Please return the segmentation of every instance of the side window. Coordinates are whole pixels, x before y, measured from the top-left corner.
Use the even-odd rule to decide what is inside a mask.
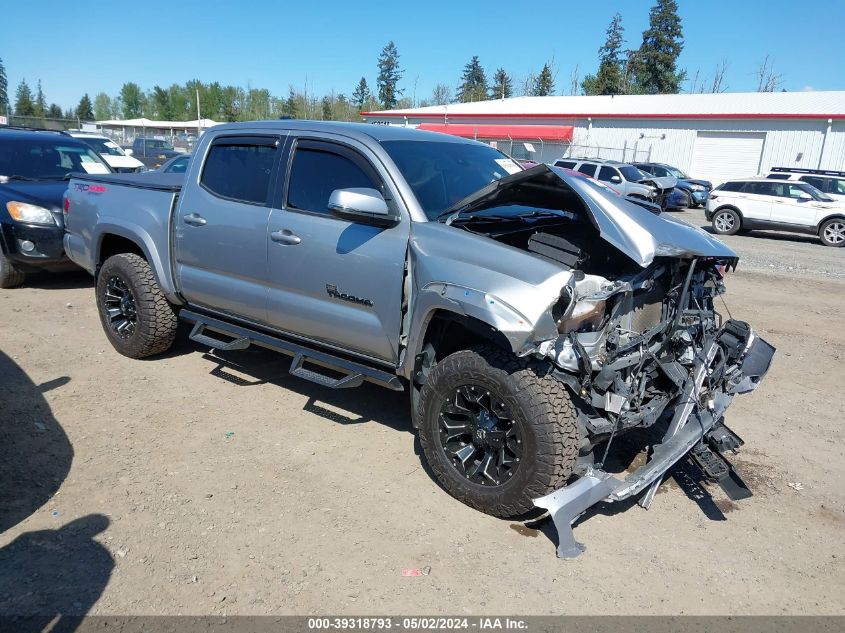
[[[602,166],[600,170],[597,178],[602,181],[610,182],[613,176],[618,176],[618,172],[614,168],[607,166]]]
[[[291,167],[286,206],[290,208],[328,214],[329,197],[334,190],[348,188],[379,188],[362,167],[345,154],[343,149],[336,153],[327,149],[306,146],[296,148]]]
[[[578,169],[579,172],[591,177],[595,175],[597,166],[593,164],[586,163],[581,165]]]
[[[824,192],[828,191],[829,184],[829,180],[824,178],[812,176],[801,176],[800,179],[801,181],[806,182],[812,185],[820,190]]]
[[[841,179],[832,179],[830,182],[829,189],[825,190],[826,193],[831,193],[839,195],[845,195],[845,180]]]
[[[259,138],[241,137],[223,137],[214,141],[207,156],[200,181],[202,186],[211,193],[220,197],[258,205],[266,205],[269,185],[276,153],[275,139],[268,137]]]
[[[658,177],[664,177],[669,175],[666,169],[662,167],[655,165],[650,165],[644,171],[652,174]]]
[[[718,190],[728,192],[738,192],[742,191],[745,183],[733,181],[734,182],[727,182],[717,188]]]
[[[777,173],[771,173],[767,175],[767,179],[781,179],[784,177],[783,174]]]
[[[564,168],[571,169],[577,164],[573,161],[564,161],[560,160],[555,162],[555,166]]]
[[[799,198],[803,195],[808,195],[808,192],[806,191],[797,184],[784,184],[784,192],[780,195],[784,195],[787,197],[795,199]]]

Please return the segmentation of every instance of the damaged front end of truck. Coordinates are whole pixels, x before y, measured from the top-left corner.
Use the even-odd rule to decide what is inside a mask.
[[[555,377],[567,385],[578,408],[580,444],[574,482],[534,502],[550,512],[560,533],[559,557],[573,557],[584,548],[574,540],[570,524],[588,508],[600,500],[619,501],[641,494],[640,505],[648,507],[663,476],[676,462],[690,455],[708,478],[717,482],[735,499],[749,494],[723,454],[737,449],[743,441],[725,425],[724,415],[734,396],[754,390],[769,368],[775,350],[744,322],[725,317],[716,307],[723,305],[724,275],[738,264],[737,255],[722,243],[697,228],[639,207],[617,196],[599,184],[565,171],[542,165],[500,180],[456,205],[445,223],[527,252],[568,272],[556,295],[543,297],[544,306],[522,306],[503,289],[499,299],[529,320],[529,327],[509,333],[515,352],[552,361]],[[651,436],[648,460],[634,471],[615,476],[602,468],[615,439],[635,429],[648,429]]]

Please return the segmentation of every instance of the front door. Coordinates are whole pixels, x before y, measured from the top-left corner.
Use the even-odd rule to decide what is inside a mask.
[[[386,172],[364,146],[339,138],[336,142],[299,136],[292,142],[289,172],[269,221],[269,264],[268,323],[280,330],[391,363],[397,363],[401,321],[406,254],[410,225],[409,214],[398,205],[398,197]],[[376,188],[403,218],[398,225],[388,228],[369,226],[331,216],[328,209],[329,196],[336,188]]]
[[[825,203],[814,199],[797,183],[777,183],[778,197],[774,199],[771,221],[805,227],[815,227],[819,219],[827,212]]]
[[[267,225],[270,213],[270,199],[281,152],[280,135],[241,134],[236,136],[219,136],[213,140],[204,158],[196,156],[190,165],[175,221],[176,270],[182,294],[189,303],[262,323],[266,322],[267,244]]]

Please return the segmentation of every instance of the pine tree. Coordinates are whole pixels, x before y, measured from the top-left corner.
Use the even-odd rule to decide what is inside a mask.
[[[487,99],[487,83],[485,74],[477,56],[473,56],[464,68],[461,85],[458,90],[458,101],[463,102],[468,102],[481,101]]]
[[[93,109],[91,101],[87,93],[86,92],[80,100],[75,112],[77,118],[84,121],[92,121],[94,117]]]
[[[6,114],[9,108],[8,91],[8,82],[5,67],[1,57],[0,59],[0,113]]]
[[[328,94],[322,98],[321,105],[321,110],[322,120],[328,121],[333,120],[333,100]]]
[[[34,116],[42,118],[46,116],[47,108],[46,99],[42,87],[40,78],[37,83],[37,89],[34,104]]]
[[[356,88],[352,94],[352,102],[359,111],[363,110],[365,105],[369,99],[371,95],[369,87],[365,78],[362,76]]]
[[[15,109],[15,114],[18,116],[34,116],[34,106],[32,93],[25,79],[22,79],[16,90]]]
[[[513,94],[513,83],[512,79],[503,68],[498,68],[493,78],[493,83],[491,86],[489,96],[490,99],[499,99],[510,98]]]
[[[55,103],[51,103],[47,111],[47,116],[50,118],[59,119],[63,118],[63,113],[59,105]]]
[[[397,84],[402,75],[402,71],[399,67],[399,56],[398,51],[392,39],[383,49],[379,57],[378,62],[379,73],[377,79],[378,96],[383,108],[388,110],[395,108],[397,102],[403,91],[396,88]]]
[[[649,16],[649,28],[643,32],[643,40],[639,49],[632,54],[631,65],[638,92],[648,94],[678,93],[686,76],[686,72],[677,68],[677,61],[684,44],[681,20],[677,12],[678,8],[676,0],[657,0],[656,4],[651,8]]]
[[[613,17],[607,31],[607,39],[599,51],[599,68],[597,74],[586,76],[581,84],[585,95],[605,95],[622,94],[626,92],[623,79],[624,75],[622,51],[624,29],[621,22],[621,14],[617,12]]]
[[[543,65],[543,68],[537,77],[533,92],[533,96],[549,96],[553,94],[554,90],[554,80],[551,69],[548,63]]]

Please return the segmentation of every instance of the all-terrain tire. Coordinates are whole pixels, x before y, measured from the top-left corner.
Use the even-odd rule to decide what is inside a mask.
[[[178,321],[175,311],[164,295],[148,262],[138,255],[130,252],[109,257],[99,271],[96,287],[96,297],[98,310],[103,328],[113,347],[120,353],[128,357],[137,359],[165,352],[171,347],[175,338]],[[106,294],[110,279],[114,284],[116,279],[123,283],[131,294],[134,304],[135,323],[133,332],[127,336],[121,336],[112,325],[106,309]]]
[[[571,474],[577,458],[578,435],[575,409],[569,394],[564,385],[550,374],[550,364],[532,359],[521,359],[493,345],[484,345],[454,353],[437,363],[421,390],[417,418],[421,444],[427,461],[442,486],[457,499],[478,510],[498,517],[514,517],[533,509],[533,499],[543,496],[563,486]],[[477,385],[495,393],[507,407],[513,419],[519,424],[522,438],[522,458],[512,477],[500,485],[478,485],[461,474],[443,448],[440,430],[441,406],[455,389],[467,384]]]
[[[20,286],[25,280],[26,274],[15,267],[13,263],[8,259],[2,251],[0,251],[0,288],[14,288]]]

